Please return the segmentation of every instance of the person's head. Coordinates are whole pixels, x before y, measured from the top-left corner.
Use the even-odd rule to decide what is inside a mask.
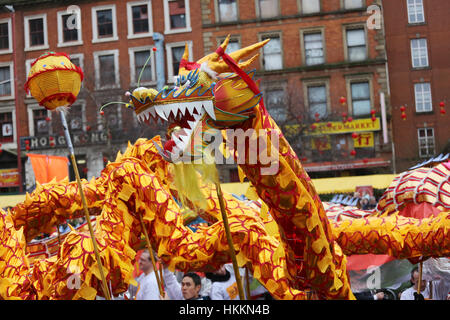
[[[354,192],[354,193],[353,197],[356,198],[361,198],[361,194],[358,192]]]
[[[369,200],[368,199],[364,197],[364,198],[361,199],[361,204],[364,205],[368,204],[369,202]]]
[[[415,267],[411,272],[411,281],[413,284],[415,289],[419,288],[418,287],[419,279],[419,271],[417,267]],[[426,286],[426,281],[422,279],[421,284],[421,291],[425,290]]]
[[[369,202],[371,204],[376,204],[377,202],[375,197],[373,196],[371,196]]]
[[[150,273],[153,269],[153,266],[151,260],[150,253],[146,250],[141,253],[139,260],[139,269],[143,271],[146,274]]]
[[[201,290],[201,280],[200,276],[195,273],[189,272],[191,273],[186,273],[183,277],[181,284],[181,288],[183,296],[185,300],[195,299],[198,298],[200,290]]]
[[[226,274],[226,270],[225,265],[222,265],[220,268],[213,272],[214,274],[219,275],[224,275]]]

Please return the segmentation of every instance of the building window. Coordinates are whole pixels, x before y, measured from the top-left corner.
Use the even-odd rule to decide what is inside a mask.
[[[320,64],[324,63],[324,59],[323,42],[322,35],[321,31],[316,33],[305,33],[303,36],[304,41],[305,59],[305,65],[313,65]]]
[[[430,157],[434,155],[435,151],[435,146],[434,129],[432,128],[419,128],[418,131],[419,157]]]
[[[59,11],[58,14],[58,47],[65,46],[74,45],[78,45],[82,44],[81,37],[81,21],[80,12],[70,13],[66,13],[66,11]]]
[[[367,53],[365,36],[365,32],[364,27],[360,29],[350,29],[346,30],[347,54],[349,61],[359,61],[367,59]]]
[[[47,23],[46,14],[42,15],[30,16],[25,17],[25,25],[24,29],[25,35],[25,50],[39,50],[48,48],[47,33]]]
[[[120,87],[118,59],[118,50],[109,50],[107,51],[94,52],[94,59],[97,89],[109,88],[113,88]]]
[[[414,85],[415,95],[416,112],[428,112],[432,111],[432,105],[431,88],[430,83],[418,83]]]
[[[42,109],[38,109],[32,110],[34,129],[34,135],[39,136],[48,135],[50,131],[49,129],[50,127],[50,122],[47,120],[49,119],[47,110],[40,108]]]
[[[279,8],[279,1],[277,0],[257,0],[258,17],[263,19],[266,18],[276,17],[280,15]]]
[[[351,92],[352,104],[353,116],[360,116],[369,115],[371,110],[370,86],[368,80],[363,82],[354,82],[350,84]]]
[[[115,5],[108,5],[110,6],[92,7],[92,17],[93,38],[92,42],[100,42],[118,40],[117,33],[116,13],[116,9]]]
[[[0,63],[0,98],[10,98],[13,96],[12,91],[12,86],[11,79],[13,79],[13,72],[12,63],[5,63],[7,64],[2,63],[1,65]]]
[[[302,13],[305,14],[317,13],[320,12],[320,0],[303,0],[301,1],[302,5]]]
[[[267,108],[270,114],[275,121],[282,123],[286,121],[288,117],[288,111],[286,108],[285,99],[285,94],[284,90],[280,89],[276,89],[272,90],[266,90],[266,96],[265,100],[267,105]]]
[[[217,0],[218,6],[218,14],[219,22],[226,22],[237,21],[238,19],[237,3],[236,0]]]
[[[134,38],[147,36],[151,36],[153,32],[152,27],[152,21],[151,2],[147,1],[139,1],[137,2],[131,2],[127,3],[128,25],[128,38]]]
[[[137,85],[140,74],[141,75],[140,84],[148,84],[154,82],[156,77],[154,67],[154,57],[152,54],[152,48],[148,46],[147,47],[129,48],[130,64],[130,75],[131,85]]]
[[[319,116],[319,118],[324,119],[327,115],[327,98],[326,85],[312,85],[307,87],[308,103],[309,111],[309,115],[311,119],[315,119],[317,113]]]
[[[67,122],[71,131],[78,131],[76,132],[84,131],[86,126],[85,125],[86,121],[85,116],[85,108],[84,104],[75,104],[70,108],[70,112],[67,117]]]
[[[412,39],[410,43],[411,47],[411,51],[412,63],[413,68],[427,67],[428,65],[428,58],[427,41],[424,37],[420,39]]]
[[[12,112],[1,112],[0,115],[0,126],[1,130],[0,141],[2,143],[6,143],[13,142],[14,140],[14,130],[13,121],[14,121]]]
[[[344,8],[346,9],[350,9],[363,8],[364,5],[363,0],[344,0]]]
[[[175,78],[178,74],[179,69],[179,65],[185,49],[185,42],[178,42],[166,44],[167,63],[168,71],[168,82],[175,82]],[[192,41],[187,41],[189,53],[190,61],[194,61],[192,54]]]
[[[12,43],[11,45],[12,37],[10,33],[11,31],[11,19],[9,18],[7,19],[1,19],[0,22],[0,54],[3,53],[8,53],[12,52]]]
[[[411,24],[417,23],[421,23],[425,22],[423,0],[407,0],[408,21]]]
[[[270,40],[263,48],[263,66],[264,70],[277,70],[282,69],[282,58],[281,41],[279,35],[265,35],[260,38],[263,40],[270,38]]]
[[[190,20],[189,0],[164,0],[165,24],[165,33],[189,32],[191,31]]]

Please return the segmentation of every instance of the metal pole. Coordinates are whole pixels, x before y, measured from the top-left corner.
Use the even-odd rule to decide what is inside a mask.
[[[65,116],[64,110],[58,110],[60,114],[64,132],[67,143],[69,149],[70,155],[71,160],[75,174],[83,206],[85,215],[90,233],[97,262],[103,286],[103,292],[107,300],[111,300],[110,292],[109,292],[105,276],[104,277],[103,269],[95,237],[88,210],[87,205],[86,199],[83,191],[76,161],[73,147],[68,128],[67,123]]]
[[[22,193],[23,191],[22,163],[21,156],[20,135],[21,137],[20,127],[21,129],[19,118],[20,120],[19,101],[17,86],[18,88],[18,78],[19,80],[17,69],[17,59],[16,57],[18,50],[16,50],[15,18],[16,13],[13,7],[8,5],[6,8],[12,12],[11,22],[12,36],[12,42],[14,73],[14,79],[15,113],[15,121],[17,145],[17,164],[19,176],[19,192]]]
[[[165,67],[164,54],[164,36],[160,33],[153,32],[153,39],[155,43],[156,51],[156,73],[157,89],[158,91],[162,90],[165,85],[165,70],[164,65]]]

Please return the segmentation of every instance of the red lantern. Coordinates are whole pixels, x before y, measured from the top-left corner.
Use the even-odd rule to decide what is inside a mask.
[[[352,122],[353,120],[353,118],[352,117],[348,117],[347,120],[348,122]]]
[[[318,127],[317,126],[316,124],[312,124],[310,128],[312,129],[310,130],[314,130]]]
[[[354,139],[358,138],[359,135],[357,133],[353,132],[352,134],[352,138]]]
[[[332,123],[330,122],[328,122],[327,125],[327,127],[331,128],[332,127]]]
[[[407,109],[403,106],[401,106],[400,109],[401,112],[403,112]]]
[[[364,158],[363,161],[366,165],[368,163],[368,159],[366,158]]]
[[[346,102],[346,98],[342,96],[343,97],[340,97],[339,101],[343,106]]]
[[[351,150],[350,154],[352,155],[350,156],[355,156],[356,155],[356,151],[355,150]]]
[[[372,116],[371,119],[374,123],[376,121],[376,117],[374,116]]]
[[[100,111],[100,115],[104,116],[102,115],[104,115],[104,111]]]
[[[444,108],[445,106],[445,104],[442,100],[439,104],[440,108],[440,113],[443,115],[446,113]]]
[[[45,120],[46,122],[50,122],[51,120],[51,118],[50,117],[46,117]]]
[[[376,111],[372,109],[371,112],[370,110],[371,115],[375,115]]]
[[[30,150],[30,146],[28,144],[25,149],[28,151]]]
[[[346,112],[342,112],[342,117],[345,118],[346,118],[348,114]]]

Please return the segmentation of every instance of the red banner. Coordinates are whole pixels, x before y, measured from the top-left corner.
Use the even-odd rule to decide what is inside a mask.
[[[19,186],[20,184],[20,179],[19,172],[17,168],[12,168],[14,169],[0,169],[0,187],[10,187]]]
[[[31,161],[36,181],[41,184],[50,182],[54,178],[56,178],[56,181],[60,181],[68,176],[68,158],[64,157],[56,156],[52,156],[36,154],[27,154]]]

